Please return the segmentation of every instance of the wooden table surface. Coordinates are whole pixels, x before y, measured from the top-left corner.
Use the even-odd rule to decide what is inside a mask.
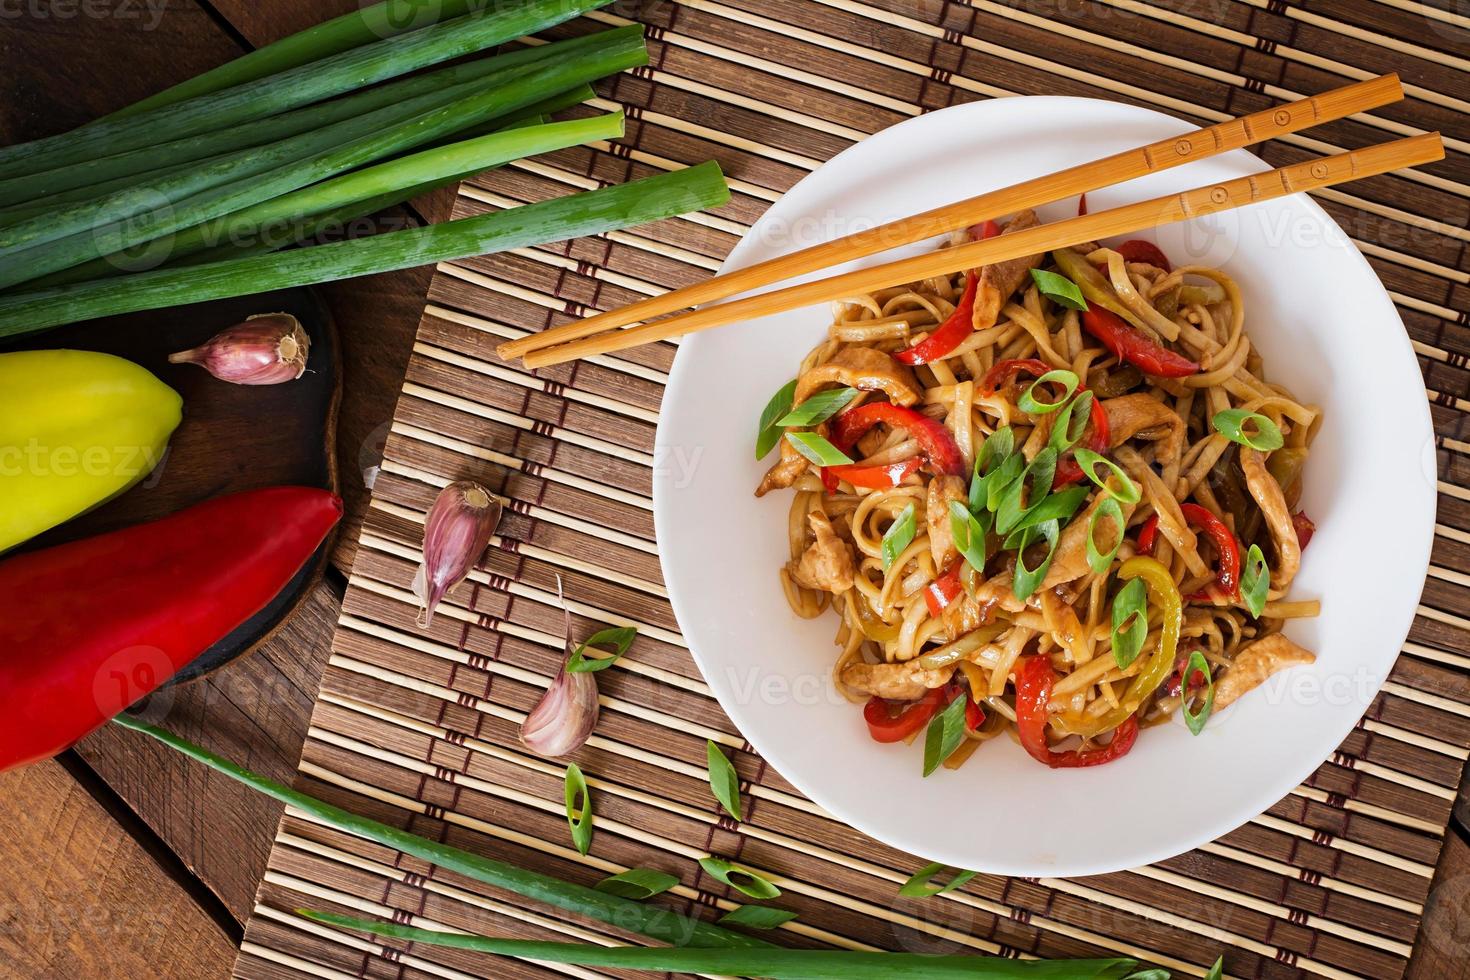
[[[270,849],[281,808],[129,732],[104,729],[58,760],[0,778],[0,977],[182,976],[204,978],[227,976]],[[349,518],[328,576],[298,617],[257,655],[178,693],[166,719],[167,726],[266,775],[291,781],[354,551],[353,542],[367,497],[360,471],[375,462],[394,404],[429,277],[427,268],[337,283],[321,289],[342,333],[346,383],[338,445]],[[0,0],[0,145],[68,129],[252,49],[359,5],[349,0]],[[1409,974],[1417,979],[1470,975],[1470,784],[1464,781],[1450,830]],[[453,198],[441,193],[385,217],[399,223],[439,220]]]

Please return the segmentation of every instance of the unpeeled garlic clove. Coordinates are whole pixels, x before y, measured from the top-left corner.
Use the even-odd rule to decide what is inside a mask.
[[[501,514],[501,504],[483,487],[471,481],[458,481],[447,486],[440,492],[427,516],[423,549],[424,559],[413,582],[413,592],[420,602],[419,625],[425,627],[431,623],[434,610],[450,588],[464,580],[484,552],[496,530]]]
[[[297,318],[284,312],[252,316],[245,321],[225,329],[199,347],[170,355],[170,363],[196,363],[220,380],[241,385],[273,385],[297,379],[305,372],[310,348],[310,339]]]
[[[585,743],[595,728],[600,712],[599,689],[593,672],[571,672],[566,669],[573,652],[571,637],[572,623],[570,610],[564,600],[561,576],[557,574],[557,597],[564,615],[564,656],[561,669],[544,696],[523,722],[519,735],[521,743],[535,753],[548,757],[558,757],[570,754]]]

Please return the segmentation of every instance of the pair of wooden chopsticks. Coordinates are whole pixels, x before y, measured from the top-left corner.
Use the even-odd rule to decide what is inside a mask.
[[[728,297],[960,228],[1247,146],[1403,99],[1398,75],[1388,74],[1007,187],[795,252],[690,286],[499,345],[496,352],[507,361],[521,356],[529,369],[624,349],[730,323],[848,297],[930,277],[1036,254],[1076,243],[1116,236],[1441,159],[1444,147],[1438,133],[1420,135],[1007,234],[655,320],[659,316]]]

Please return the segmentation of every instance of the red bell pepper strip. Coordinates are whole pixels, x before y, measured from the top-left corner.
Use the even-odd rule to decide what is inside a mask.
[[[1039,359],[1033,358],[1013,358],[997,362],[984,377],[980,386],[982,396],[989,397],[999,390],[1012,384],[1022,372],[1028,372],[1039,378],[1051,369],[1049,365]]]
[[[877,697],[870,698],[864,708],[863,714],[873,740],[882,743],[892,743],[905,740],[925,727],[938,709],[948,701],[945,688],[930,689],[920,700],[908,702],[893,702]]]
[[[1214,544],[1218,557],[1218,568],[1213,588],[1184,597],[1190,601],[1211,601],[1218,595],[1233,600],[1239,598],[1240,576],[1240,550],[1238,541],[1226,525],[1208,509],[1196,503],[1181,503],[1180,509],[1187,522],[1205,533]],[[1157,534],[1158,514],[1150,516],[1140,530],[1138,544],[1140,554],[1152,554]]]
[[[1302,512],[1298,512],[1292,515],[1292,524],[1295,531],[1300,549],[1305,549],[1315,533],[1315,524]]]
[[[1110,448],[1110,427],[1106,412],[1098,398],[1094,397],[1091,403],[1089,428],[1083,440],[1085,446],[1095,452],[1104,453]],[[1082,480],[1086,474],[1070,453],[1063,458],[1059,459],[1054,474],[1052,489],[1057,490]],[[1079,393],[1087,389],[1079,387]]]
[[[966,469],[962,455],[950,431],[941,423],[914,410],[887,402],[870,402],[848,410],[837,416],[830,425],[829,440],[842,452],[847,453],[864,434],[876,425],[882,423],[907,430],[937,473],[964,477]]]
[[[916,472],[924,461],[922,456],[914,456],[896,463],[866,466],[857,464],[823,467],[821,474],[824,486],[830,494],[838,490],[838,480],[845,480],[853,486],[869,489],[887,489],[899,486],[906,478]]]
[[[944,357],[952,351],[973,332],[973,310],[978,281],[977,274],[972,270],[967,273],[966,287],[957,306],[945,321],[921,341],[893,355],[894,360],[909,366],[926,364]]]
[[[1099,341],[1118,358],[1137,367],[1146,374],[1169,378],[1186,377],[1200,372],[1199,364],[1152,342],[1111,312],[1093,303],[1082,315],[1082,324],[1085,330]]]
[[[342,501],[329,491],[300,487],[276,487],[216,498],[154,522],[13,557],[0,563],[0,771],[53,757],[155,689],[265,607],[307,563],[342,515]]]
[[[961,572],[964,564],[963,560],[956,560],[932,582],[925,588],[924,595],[925,601],[931,616],[938,618],[943,612],[959,595],[962,590]]]
[[[1002,232],[999,226],[993,219],[986,219],[984,222],[969,226],[966,231],[972,240],[985,240],[995,237]]]
[[[1159,688],[1160,695],[1164,697],[1178,696],[1183,688],[1183,674],[1187,667],[1193,649],[1200,649],[1196,646],[1190,650],[1182,652],[1178,655],[1172,672],[1169,677]],[[1206,685],[1207,678],[1204,672],[1197,668],[1192,673],[1189,679],[1189,689],[1192,692]]]
[[[1126,262],[1140,262],[1155,266],[1166,272],[1172,272],[1172,267],[1168,259],[1156,244],[1143,240],[1135,239],[1123,242],[1116,250]]]
[[[967,730],[973,733],[979,729],[985,722],[985,714],[983,710],[973,697],[962,691],[959,696],[964,697],[966,702],[965,723]]]
[[[1022,745],[1032,757],[1052,768],[1074,768],[1101,765],[1118,759],[1129,752],[1137,738],[1138,726],[1136,715],[1131,715],[1115,729],[1109,745],[1087,750],[1052,751],[1046,741],[1047,709],[1055,675],[1049,660],[1044,655],[1033,655],[1019,660],[1015,673],[1016,685],[1016,700],[1015,707],[1018,732]]]

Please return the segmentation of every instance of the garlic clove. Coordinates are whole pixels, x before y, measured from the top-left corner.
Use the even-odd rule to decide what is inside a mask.
[[[459,481],[444,487],[427,515],[423,549],[424,559],[413,581],[413,593],[420,601],[419,626],[426,627],[431,624],[434,611],[448,590],[466,578],[484,552],[499,523],[502,508],[500,503],[483,487],[471,481]]]
[[[305,373],[311,340],[297,318],[284,312],[252,316],[242,323],[227,328],[199,347],[170,355],[170,363],[197,363],[219,380],[241,385],[273,385],[297,379]]]
[[[571,612],[564,599],[562,578],[557,574],[557,597],[564,615],[564,656],[560,670],[545,694],[522,724],[519,736],[521,743],[535,753],[548,757],[558,757],[570,754],[585,743],[595,728],[600,714],[599,689],[593,672],[572,673],[566,670],[573,654]]]

